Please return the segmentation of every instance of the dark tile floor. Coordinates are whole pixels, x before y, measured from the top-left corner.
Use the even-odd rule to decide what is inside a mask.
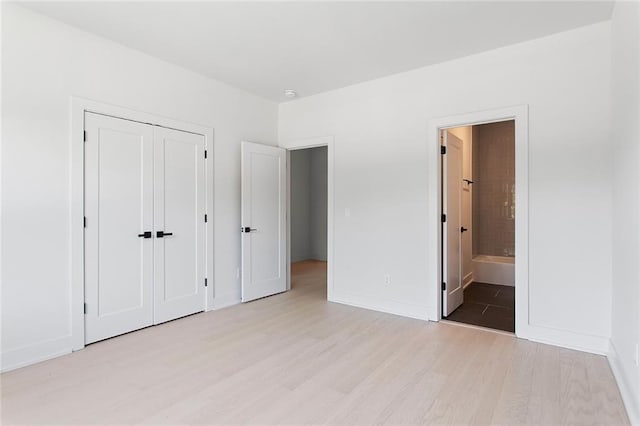
[[[445,319],[449,320],[511,332],[515,332],[515,287],[500,285],[473,282],[464,291],[464,303]]]

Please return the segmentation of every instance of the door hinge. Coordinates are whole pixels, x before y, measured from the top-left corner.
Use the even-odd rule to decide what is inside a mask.
[[[206,213],[204,216],[204,222],[207,223],[208,219],[208,217]]]
[[[87,305],[88,304],[84,303],[83,310],[84,314],[87,314]]]
[[[446,291],[446,282],[442,282],[442,290],[445,291]]]
[[[441,153],[442,155],[446,154],[446,146],[441,146]]]
[[[206,278],[204,279],[205,287],[209,286],[208,285],[208,279]]]
[[[83,227],[86,228],[87,226],[87,220],[86,216],[84,217],[83,218]]]
[[[84,131],[83,132],[83,141],[86,142],[87,140],[87,134],[86,130]]]
[[[204,158],[207,159],[207,150],[204,150]]]
[[[446,222],[446,214],[442,214],[441,217],[441,222],[444,222],[442,223]]]

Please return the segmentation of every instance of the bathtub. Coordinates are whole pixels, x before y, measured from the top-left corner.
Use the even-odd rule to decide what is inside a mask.
[[[472,259],[473,281],[478,282],[511,286],[515,286],[515,257],[496,256],[488,255],[475,255]]]

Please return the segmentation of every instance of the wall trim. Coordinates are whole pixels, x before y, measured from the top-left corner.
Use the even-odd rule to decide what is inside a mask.
[[[222,309],[241,304],[242,303],[241,299],[236,297],[226,298],[219,296],[214,299],[214,304],[212,308],[212,310],[217,310]]]
[[[301,139],[296,139],[284,142],[280,141],[278,146],[287,149],[287,202],[286,206],[287,236],[287,289],[291,289],[291,238],[290,197],[290,151],[325,146],[327,146],[327,256],[327,300],[331,301],[334,290],[334,198],[334,136],[323,136]]]
[[[10,350],[2,353],[2,359],[0,371],[5,372],[68,354],[72,353],[72,335],[62,337],[44,341]]]
[[[215,286],[214,263],[214,227],[215,223],[214,196],[214,128],[197,124],[185,122],[162,116],[74,96],[70,96],[70,150],[71,154],[70,175],[70,207],[71,257],[70,261],[71,279],[71,328],[72,350],[79,350],[85,347],[84,322],[84,230],[83,224],[84,210],[84,142],[83,137],[85,112],[90,112],[188,132],[199,134],[205,136],[205,147],[209,155],[205,161],[206,186],[205,184],[207,222],[206,227],[206,276],[211,284],[205,288],[205,312],[214,308]]]
[[[430,320],[426,314],[423,305],[411,304],[389,300],[380,303],[372,301],[362,302],[366,297],[360,296],[353,294],[341,293],[337,295],[334,292],[328,301],[341,304],[369,310],[411,318],[426,321]]]
[[[467,287],[474,281],[473,272],[469,272],[463,279],[463,289]]]
[[[613,342],[611,340],[609,353],[607,354],[607,358],[622,397],[631,425],[640,425],[640,397],[634,394],[632,386],[629,383],[629,378],[625,375],[625,371],[620,361],[620,358]]]
[[[516,337],[529,338],[530,319],[529,313],[529,216],[528,198],[529,191],[529,156],[528,105],[518,105],[497,109],[453,115],[429,120],[428,125],[427,150],[428,190],[429,213],[427,218],[429,230],[438,238],[430,238],[427,250],[427,268],[431,273],[428,283],[433,300],[429,315],[435,322],[442,318],[442,301],[440,284],[442,280],[440,244],[441,239],[440,206],[441,191],[440,184],[441,167],[440,162],[440,131],[444,129],[509,120],[515,120],[516,207],[516,261],[515,269],[516,279]]]
[[[607,355],[609,352],[609,337],[590,335],[572,331],[534,325],[529,325],[527,333],[527,339],[531,341],[580,351],[600,355]]]

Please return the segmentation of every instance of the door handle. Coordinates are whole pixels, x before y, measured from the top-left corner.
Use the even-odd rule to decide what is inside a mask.
[[[152,232],[150,231],[146,231],[138,235],[138,237],[147,238],[151,238],[152,236]]]
[[[156,236],[158,238],[163,238],[165,236],[171,236],[174,234],[171,232],[157,231]]]
[[[241,232],[244,233],[249,233],[255,231],[257,231],[257,229],[248,227],[243,227],[242,229],[241,227]]]
[[[461,233],[462,233],[466,231],[468,231],[468,229],[464,227],[461,227]]]

